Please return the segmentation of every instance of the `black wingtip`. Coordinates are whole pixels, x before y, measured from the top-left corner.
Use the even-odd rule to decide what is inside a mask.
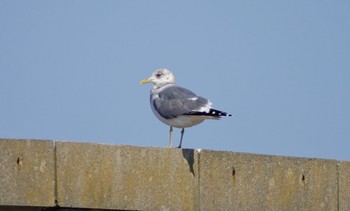
[[[232,116],[232,115],[222,111],[214,109],[210,109],[209,112],[191,112],[184,115],[195,115],[206,116],[210,116],[219,118],[223,116]]]
[[[214,109],[210,109],[209,114],[210,115],[219,117],[224,116],[231,116],[233,115],[226,113],[228,112],[224,112],[219,110]]]

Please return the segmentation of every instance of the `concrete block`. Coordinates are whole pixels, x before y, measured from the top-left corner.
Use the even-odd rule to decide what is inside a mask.
[[[87,208],[110,209],[153,210],[195,210],[198,203],[198,154],[195,150],[175,149],[151,148],[95,144],[89,143],[78,143],[56,142],[57,162],[57,187],[58,205],[62,207],[74,207]]]
[[[199,156],[200,161],[199,165],[200,173],[199,181],[200,191],[200,210],[337,210],[338,200],[337,195],[338,191],[337,184],[337,161],[328,160],[296,158],[238,153],[202,150]]]
[[[339,180],[339,210],[350,210],[350,162],[348,161],[340,161],[342,162],[338,162]]]
[[[0,139],[0,205],[33,206],[54,206],[55,202],[54,189],[54,141],[48,141],[23,140],[7,139]]]

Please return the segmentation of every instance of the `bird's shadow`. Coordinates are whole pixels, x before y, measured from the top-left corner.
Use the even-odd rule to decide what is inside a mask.
[[[186,159],[189,166],[189,169],[193,176],[195,176],[194,167],[193,167],[195,159],[194,156],[194,149],[182,149],[182,154],[185,159]]]

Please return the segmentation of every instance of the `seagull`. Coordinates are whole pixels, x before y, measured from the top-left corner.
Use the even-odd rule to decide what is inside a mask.
[[[161,68],[154,71],[150,77],[140,81],[141,84],[150,83],[154,84],[151,90],[150,97],[150,103],[152,111],[159,120],[170,127],[169,134],[170,132],[169,147],[172,148],[172,137],[173,127],[181,129],[181,136],[178,148],[181,148],[185,128],[191,127],[199,124],[208,119],[218,120],[223,116],[231,116],[231,114],[211,108],[212,104],[208,99],[197,95],[188,89],[175,85],[175,76],[169,69]]]

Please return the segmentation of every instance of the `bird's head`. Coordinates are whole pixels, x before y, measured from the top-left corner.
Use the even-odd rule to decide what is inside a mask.
[[[159,69],[152,73],[152,75],[148,78],[140,81],[141,84],[149,83],[153,83],[155,86],[155,88],[159,88],[165,85],[170,84],[175,84],[175,77],[171,71],[165,68],[161,68],[163,69]]]

